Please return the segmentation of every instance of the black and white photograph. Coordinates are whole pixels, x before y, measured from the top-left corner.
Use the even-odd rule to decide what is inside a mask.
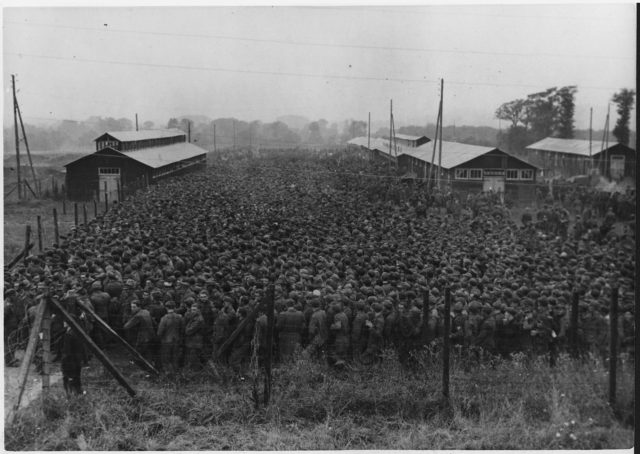
[[[637,3],[343,2],[256,3],[168,2],[25,2],[2,0],[3,145],[4,451],[505,451],[634,450],[635,431],[637,95]]]

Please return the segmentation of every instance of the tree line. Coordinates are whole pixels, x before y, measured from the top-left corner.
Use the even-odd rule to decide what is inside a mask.
[[[551,87],[540,92],[531,94],[526,97],[505,102],[496,109],[495,116],[499,120],[507,121],[509,125],[505,133],[501,133],[498,138],[498,145],[509,151],[515,152],[522,151],[525,147],[546,137],[575,138],[576,132],[574,125],[575,101],[575,96],[578,90],[576,86]],[[617,107],[618,118],[615,126],[612,131],[613,136],[622,144],[629,145],[632,134],[629,127],[630,113],[634,103],[635,91],[628,89],[622,89],[614,94],[611,100]]]

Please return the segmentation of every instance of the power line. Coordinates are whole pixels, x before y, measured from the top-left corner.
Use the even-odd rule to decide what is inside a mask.
[[[184,65],[174,65],[155,63],[133,62],[110,60],[90,59],[86,58],[54,56],[12,52],[4,52],[3,55],[8,56],[26,57],[53,60],[115,65],[178,69],[198,71],[237,73],[260,75],[302,77],[321,79],[357,80],[383,82],[416,83],[430,84],[434,85],[439,84],[439,79],[433,80],[425,78],[420,79],[381,77],[353,76],[303,73],[251,70]],[[509,87],[513,87],[543,89],[545,86],[538,84],[522,84],[502,83],[451,81],[447,81],[448,85],[456,85],[473,87],[478,86]],[[578,86],[582,89],[605,90],[609,91],[619,89],[612,87],[590,86]]]
[[[11,25],[41,27],[89,31],[104,33],[122,33],[144,35],[166,36],[208,39],[230,40],[234,41],[255,42],[301,46],[356,49],[432,53],[470,54],[485,55],[496,55],[514,57],[531,57],[535,56],[557,58],[573,58],[619,60],[634,60],[634,57],[622,57],[602,55],[585,55],[549,53],[530,53],[466,50],[408,47],[399,47],[350,44],[334,44],[318,42],[306,42],[274,39],[254,38],[224,35],[218,35],[149,31],[127,29],[83,27],[53,24],[33,23],[5,22],[5,25]]]

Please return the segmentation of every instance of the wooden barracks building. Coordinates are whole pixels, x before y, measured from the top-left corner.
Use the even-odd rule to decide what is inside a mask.
[[[532,200],[535,196],[535,186],[538,167],[497,148],[472,145],[455,142],[443,141],[441,161],[438,168],[439,144],[436,144],[436,151],[434,161],[434,178],[441,178],[445,185],[456,191],[467,192],[496,191],[504,193],[506,197],[521,200]],[[433,156],[434,144],[423,136],[403,136],[404,140],[397,149],[397,158],[393,156],[389,157],[388,140],[380,139],[371,139],[371,151],[377,155],[386,154],[388,159],[397,160],[398,168],[406,177],[422,179],[429,173]],[[366,137],[353,139],[349,144],[366,148],[368,141]]]
[[[186,141],[186,133],[176,129],[150,130],[108,132],[95,139],[96,151],[65,165],[67,196],[70,200],[89,200],[95,198],[103,202],[106,193],[109,201],[118,200],[120,190],[124,190],[137,184],[151,184],[163,178],[178,175],[205,167],[207,151]]]

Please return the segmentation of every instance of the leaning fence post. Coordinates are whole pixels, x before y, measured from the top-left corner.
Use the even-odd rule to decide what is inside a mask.
[[[571,336],[570,341],[571,353],[574,359],[578,357],[578,322],[579,300],[579,295],[577,291],[574,291],[573,295],[571,311],[571,317],[570,321],[571,325]]]
[[[5,423],[5,427],[11,425],[14,419],[24,392],[30,366],[35,353],[38,340],[38,336],[41,327],[46,306],[46,299],[43,298],[37,308],[34,323],[31,328],[29,339],[21,365],[18,374],[18,384],[19,388],[18,393],[11,405]]]
[[[54,228],[54,234],[55,244],[59,246],[59,232],[58,219],[57,212],[56,208],[53,208]]]
[[[41,217],[39,214],[37,217],[37,226],[38,246],[39,252],[42,252],[43,248],[42,229]]]
[[[616,382],[617,352],[618,330],[618,288],[614,287],[612,290],[610,313],[610,344],[609,367],[609,402],[612,407],[616,404]]]
[[[23,261],[27,259],[29,255],[29,248],[31,233],[31,227],[30,225],[26,225],[25,238],[25,244],[24,249],[25,253],[23,257]]]
[[[443,385],[442,389],[443,395],[446,399],[449,399],[449,379],[450,357],[450,302],[451,296],[450,289],[448,286],[445,290],[444,324],[443,343]]]

